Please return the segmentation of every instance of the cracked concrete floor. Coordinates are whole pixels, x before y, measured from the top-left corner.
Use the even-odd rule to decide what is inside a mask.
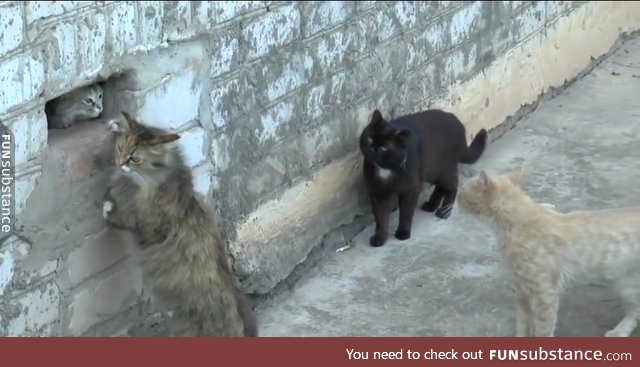
[[[448,221],[437,220],[433,215],[417,210],[411,239],[401,242],[392,237],[383,248],[371,248],[367,240],[373,232],[373,223],[354,239],[354,248],[345,252],[332,254],[309,272],[290,290],[262,304],[258,309],[261,336],[512,336],[515,331],[515,302],[513,285],[498,254],[496,240],[488,226],[456,207]],[[525,165],[522,187],[536,200],[554,204],[559,211],[640,204],[640,149],[638,145],[640,130],[640,39],[635,37],[624,44],[590,73],[554,98],[540,103],[537,109],[517,123],[515,128],[488,146],[483,157],[471,168],[502,172],[517,164]],[[622,318],[620,303],[604,284],[580,282],[563,295],[556,336],[601,336]],[[397,211],[392,214],[391,234],[397,222]]]

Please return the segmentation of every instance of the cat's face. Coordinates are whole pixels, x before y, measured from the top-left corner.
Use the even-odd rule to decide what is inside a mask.
[[[373,152],[373,156],[374,160],[379,167],[392,170],[400,170],[404,168],[406,164],[408,144],[407,143],[410,135],[409,131],[393,129],[384,132],[373,134],[371,137],[371,148]]]
[[[505,175],[491,175],[483,170],[475,176],[466,180],[461,187],[459,197],[459,202],[462,207],[474,214],[481,214],[489,212],[496,199],[503,192],[517,185],[522,177],[523,171],[523,167],[516,167]]]
[[[108,122],[109,129],[117,134],[115,144],[115,161],[118,168],[125,174],[133,178],[141,184],[148,184],[162,178],[170,164],[172,164],[170,154],[171,147],[170,143],[180,138],[179,134],[172,134],[160,133],[140,124],[130,117],[127,113],[123,112],[120,118]]]
[[[408,144],[411,134],[409,130],[389,129],[387,123],[383,118],[380,112],[377,109],[373,114],[372,118],[361,137],[361,149],[364,155],[373,159],[378,166],[385,169],[396,170],[403,169],[406,163]]]
[[[77,108],[82,112],[82,114],[90,118],[95,118],[99,116],[102,112],[103,108],[103,88],[97,84],[93,84],[82,89],[77,92],[76,97],[79,100],[76,103]]]

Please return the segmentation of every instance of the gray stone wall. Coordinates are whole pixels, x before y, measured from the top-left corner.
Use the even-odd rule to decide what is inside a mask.
[[[16,231],[0,248],[0,335],[121,335],[153,311],[153,300],[142,282],[126,234],[105,229],[99,205],[109,168],[108,139],[103,126],[90,122],[65,131],[47,132],[44,102],[93,81],[107,81],[105,116],[126,109],[146,123],[179,131],[189,165],[193,167],[196,187],[217,206],[220,224],[229,243],[235,240],[238,224],[258,208],[337,159],[357,149],[357,137],[374,107],[395,115],[410,112],[447,92],[448,86],[478,74],[495,59],[575,9],[580,2],[295,2],[267,1],[228,2],[0,1],[0,120],[12,131],[15,143],[15,197]],[[251,293],[266,293],[288,275],[320,241],[316,236],[291,247],[285,241],[262,247],[232,247],[236,271]],[[352,219],[353,213],[337,210],[308,226],[322,225],[317,231],[328,233]]]

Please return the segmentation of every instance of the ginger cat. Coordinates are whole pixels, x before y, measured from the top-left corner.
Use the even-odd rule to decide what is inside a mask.
[[[640,206],[560,213],[548,206],[534,202],[518,185],[523,173],[523,167],[517,167],[505,175],[489,175],[484,171],[462,184],[459,203],[461,207],[478,216],[489,220],[499,240],[500,249],[515,277],[517,296],[517,336],[554,336],[559,302],[563,290],[571,280],[586,275],[599,277],[612,283],[622,299],[625,316],[616,327],[606,332],[605,336],[628,336],[635,330],[640,314]]]
[[[142,125],[123,112],[121,117],[108,122],[109,129],[115,133],[115,160],[117,166],[111,179],[103,205],[103,214],[107,222],[114,227],[130,231],[136,235],[141,251],[141,263],[145,280],[149,283],[159,300],[172,311],[171,331],[173,336],[257,336],[257,325],[253,310],[238,286],[236,278],[228,262],[228,255],[218,229],[212,209],[205,202],[193,189],[191,170],[186,166],[180,148],[171,143],[180,136]]]

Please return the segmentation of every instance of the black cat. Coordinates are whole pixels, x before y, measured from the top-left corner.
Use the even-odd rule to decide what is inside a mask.
[[[370,122],[364,129],[360,137],[360,148],[364,158],[363,170],[365,183],[369,194],[376,223],[375,235],[370,238],[370,244],[375,247],[384,245],[388,237],[388,224],[394,196],[398,195],[399,213],[399,224],[394,236],[400,240],[406,240],[410,237],[414,212],[424,181],[433,184],[435,188],[428,201],[420,207],[427,212],[434,212],[437,217],[444,219],[449,217],[456,198],[458,183],[458,163],[472,164],[478,160],[484,151],[487,141],[487,130],[481,129],[468,148],[465,127],[454,114],[437,109],[433,109],[399,117],[387,122],[379,111],[375,110]]]

